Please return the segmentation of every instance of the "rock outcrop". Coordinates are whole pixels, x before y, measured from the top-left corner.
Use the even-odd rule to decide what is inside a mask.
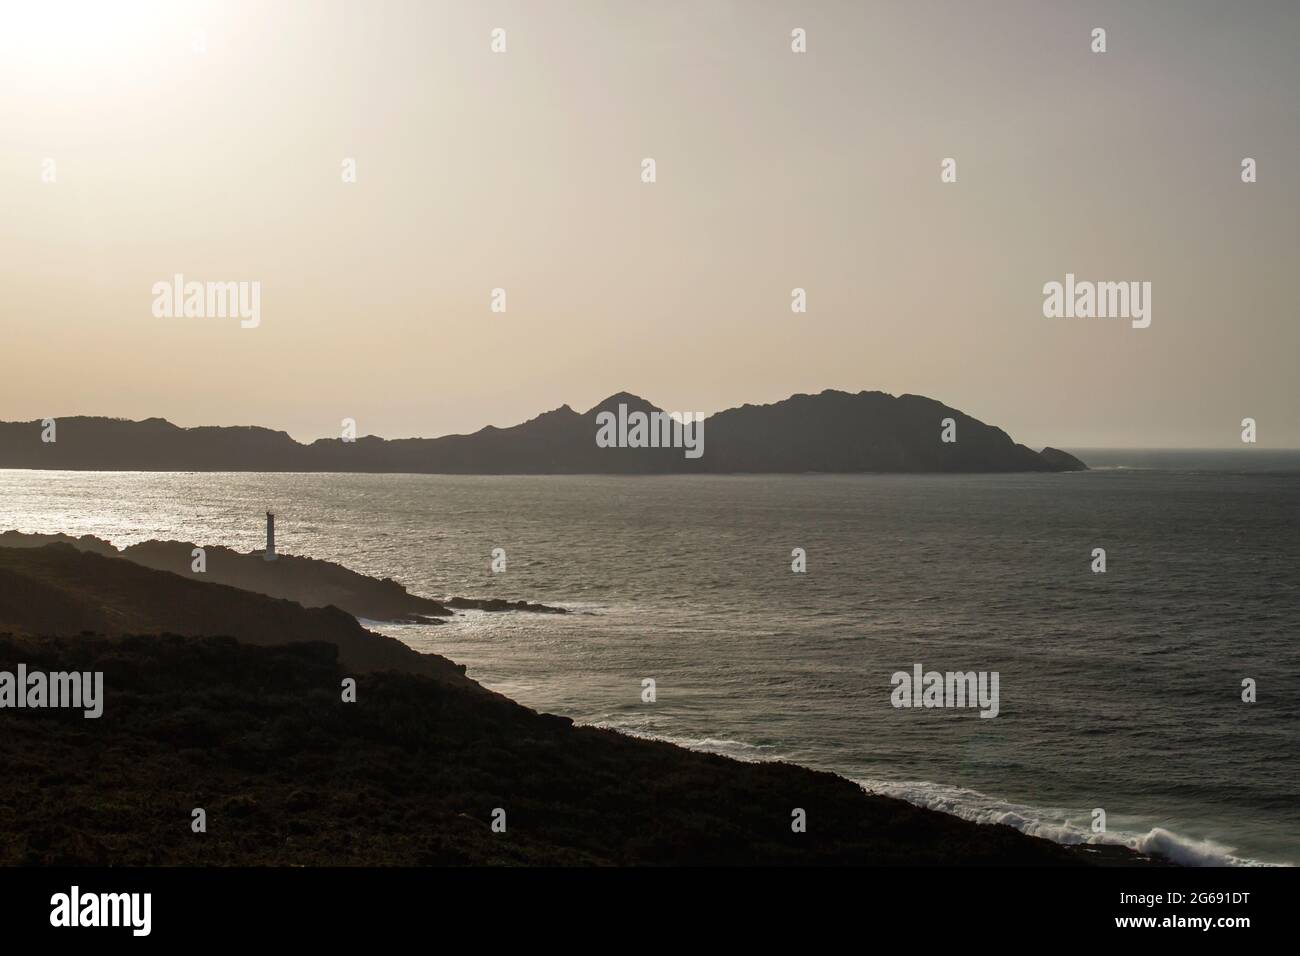
[[[194,571],[193,552],[197,546],[190,542],[150,540],[118,550],[110,542],[88,535],[76,539],[64,534],[29,534],[10,530],[0,533],[0,548],[32,548],[60,542],[83,551],[128,560],[139,565],[206,582],[223,584],[265,595],[290,600],[307,607],[337,607],[360,619],[393,623],[438,624],[453,615],[453,609],[547,613],[566,613],[566,609],[529,602],[455,597],[445,601],[414,595],[392,578],[376,579],[330,561],[280,553],[275,561],[264,561],[262,551],[243,553],[220,546],[204,546],[204,571]]]

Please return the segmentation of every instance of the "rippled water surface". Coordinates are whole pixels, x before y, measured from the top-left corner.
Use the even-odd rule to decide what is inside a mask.
[[[1066,840],[1088,838],[1093,807],[1106,810],[1109,837],[1197,861],[1300,862],[1300,479],[1293,476],[1120,469],[1068,475],[968,476],[538,477],[90,473],[0,471],[0,529],[96,534],[121,546],[154,537],[261,548],[264,510],[276,511],[278,550],[330,559],[428,595],[500,596],[560,604],[580,612],[566,616],[465,614],[443,627],[375,627],[468,665],[471,676],[532,707],[747,758],[783,758],[837,772],[920,803]],[[981,720],[975,710],[894,709],[890,675],[918,663],[927,669],[1000,672],[1000,715]],[[1258,703],[1241,702],[1242,678],[1258,681]],[[1092,550],[1106,548],[1108,573],[1091,573]],[[807,574],[791,573],[793,548],[807,550]],[[490,573],[492,549],[506,549],[507,571]],[[641,703],[642,679],[657,681],[657,702]]]

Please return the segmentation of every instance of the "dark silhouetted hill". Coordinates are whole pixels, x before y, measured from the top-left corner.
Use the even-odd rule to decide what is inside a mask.
[[[88,535],[76,539],[64,534],[30,534],[11,530],[0,533],[0,548],[33,548],[62,542],[81,550],[112,557],[120,557],[152,569],[168,571],[195,580],[223,584],[295,602],[306,607],[337,606],[355,617],[374,621],[435,624],[452,615],[454,609],[567,613],[564,609],[530,602],[456,597],[442,601],[411,594],[397,581],[366,576],[334,562],[282,553],[269,563],[260,551],[242,553],[221,546],[204,546],[205,571],[194,571],[193,552],[197,545],[189,542],[151,540],[117,550],[110,542]]]
[[[341,662],[356,671],[391,670],[420,674],[462,685],[474,684],[464,677],[464,668],[436,655],[418,653],[398,640],[366,630],[351,615],[336,607],[305,608],[295,602],[188,578],[59,543],[37,548],[0,547],[0,631],[49,635],[164,633],[192,636],[234,636],[247,643],[262,645],[321,640],[337,646]]]
[[[111,470],[365,472],[485,474],[591,474],[874,472],[1010,472],[1083,470],[1080,460],[1052,448],[1040,453],[1013,442],[1006,433],[939,402],[921,396],[828,390],[816,395],[798,395],[770,405],[744,405],[705,418],[703,457],[688,459],[681,448],[599,448],[596,443],[598,413],[627,405],[629,412],[660,410],[637,396],[619,392],[582,414],[566,405],[509,428],[489,426],[470,435],[386,440],[369,435],[356,440],[322,439],[303,445],[284,433],[256,427],[210,427],[183,429],[157,418],[140,422],[76,416],[57,420],[56,442],[41,442],[41,422],[0,423],[0,467]],[[956,423],[956,442],[941,442],[942,421],[949,417]]]

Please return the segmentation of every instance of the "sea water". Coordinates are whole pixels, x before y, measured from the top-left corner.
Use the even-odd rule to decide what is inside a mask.
[[[279,551],[337,561],[367,574],[393,577],[418,594],[524,599],[566,606],[570,615],[466,612],[440,627],[370,625],[412,645],[466,664],[471,677],[533,708],[744,759],[782,759],[837,772],[871,789],[983,822],[998,822],[1060,841],[1111,840],[1197,863],[1300,861],[1300,476],[1249,472],[1221,459],[1082,454],[1100,469],[1078,474],[946,476],[490,477],[390,475],[113,473],[0,471],[0,529],[99,535],[121,546],[156,537],[250,550],[263,547],[264,511],[276,512]],[[892,707],[890,676],[920,664],[944,672],[998,672],[1001,704],[994,720],[973,709]],[[1256,681],[1257,702],[1242,701],[1244,679]],[[1092,571],[1097,548],[1106,550],[1106,572]],[[504,550],[504,571],[492,572],[494,548]],[[1092,831],[1098,808],[1105,812],[1106,834]],[[792,571],[797,547],[806,554],[806,571]],[[642,696],[645,679],[656,682],[653,704]]]

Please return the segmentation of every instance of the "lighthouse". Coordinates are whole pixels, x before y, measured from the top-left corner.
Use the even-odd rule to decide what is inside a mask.
[[[274,527],[274,522],[275,518],[274,514],[268,511],[266,514],[266,548],[264,554],[264,561],[276,561]]]

